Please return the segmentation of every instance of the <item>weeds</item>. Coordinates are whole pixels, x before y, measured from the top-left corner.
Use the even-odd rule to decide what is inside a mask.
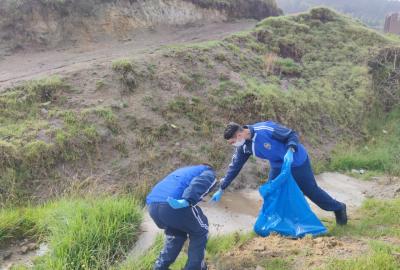
[[[51,252],[35,261],[35,269],[104,269],[110,267],[114,261],[122,256],[136,239],[142,215],[139,205],[132,197],[105,197],[94,199],[62,199],[58,201],[50,202],[40,206],[12,209],[6,209],[0,210],[0,237],[1,243],[18,238],[26,237],[40,241],[45,241],[49,243]]]
[[[135,72],[135,67],[133,63],[130,60],[126,59],[119,59],[121,60],[117,60],[113,61],[112,65],[112,69],[121,76],[120,77],[119,79],[124,87],[130,92],[134,91],[138,84],[137,79],[137,75]]]
[[[394,175],[400,175],[400,169],[398,165],[400,160],[398,140],[400,136],[400,125],[398,120],[400,117],[400,109],[396,108],[387,116],[383,119],[372,118],[370,121],[377,124],[372,128],[370,138],[363,144],[359,146],[353,146],[345,144],[337,148],[332,157],[329,168],[333,170],[339,170],[350,171],[353,169],[362,169],[373,172],[380,173],[384,173]]]

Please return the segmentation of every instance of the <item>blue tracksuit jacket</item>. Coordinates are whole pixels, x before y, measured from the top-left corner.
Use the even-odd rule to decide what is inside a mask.
[[[292,167],[297,167],[302,165],[307,160],[308,156],[307,152],[303,145],[299,143],[298,134],[293,130],[285,127],[271,121],[267,121],[245,126],[251,131],[251,140],[246,140],[245,144],[236,148],[227,172],[224,178],[222,179],[221,188],[224,189],[229,185],[238,174],[248,159],[251,155],[269,161],[271,168],[281,168],[284,157],[289,147],[292,147],[296,150],[294,154]]]
[[[168,197],[171,197],[175,199],[186,199],[192,206],[197,204],[212,188],[216,184],[215,173],[212,168],[206,165],[197,165],[195,166],[184,167],[174,171],[163,179],[151,190],[146,199],[146,204],[166,202]]]

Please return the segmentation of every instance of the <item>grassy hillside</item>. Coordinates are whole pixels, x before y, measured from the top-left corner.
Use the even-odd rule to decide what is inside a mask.
[[[349,142],[359,151],[356,145],[372,138],[375,131],[369,120],[383,117],[397,105],[392,96],[399,97],[396,81],[397,67],[390,62],[390,53],[385,59],[385,48],[396,52],[396,42],[328,9],[318,8],[302,15],[267,18],[250,31],[233,35],[223,40],[183,46],[169,46],[145,56],[114,61],[108,70],[89,70],[68,75],[63,78],[50,78],[29,82],[0,94],[1,118],[0,137],[0,194],[3,203],[32,195],[46,197],[59,194],[67,187],[87,179],[82,188],[95,182],[101,189],[134,192],[143,196],[150,186],[171,169],[182,165],[200,162],[211,162],[222,172],[228,163],[232,149],[222,139],[223,126],[230,120],[245,124],[267,119],[281,122],[299,131],[302,140],[308,147],[312,158],[317,157],[320,165],[329,166],[332,150]],[[396,163],[399,157],[368,155],[363,167],[397,175]],[[240,179],[235,184],[237,188],[246,185],[254,186],[265,177],[266,171],[251,159]],[[337,161],[339,154],[331,166],[335,169],[350,169],[361,165]],[[394,83],[385,85],[388,74],[392,74]],[[395,141],[398,133],[390,132]],[[386,59],[384,69],[379,63]],[[398,115],[394,112],[392,118],[397,119]]]
[[[279,7],[283,9],[286,14],[289,14],[307,11],[309,9],[318,6],[324,6],[332,8],[355,18],[361,21],[367,25],[376,29],[383,30],[385,16],[394,12],[398,12],[400,5],[399,1],[381,0],[353,0],[355,1],[337,0],[333,1],[327,0],[278,0],[277,2]]]
[[[300,15],[266,18],[250,31],[236,34],[222,40],[182,46],[170,46],[139,56],[115,60],[107,69],[95,66],[78,72],[26,82],[0,93],[0,238],[6,244],[18,242],[22,236],[37,241],[47,241],[52,251],[34,263],[38,269],[63,269],[67,264],[72,269],[149,268],[160,246],[161,237],[148,255],[139,261],[116,264],[135,240],[141,218],[140,206],[150,187],[169,171],[179,166],[201,162],[214,163],[221,177],[229,162],[232,150],[221,137],[226,122],[235,121],[245,124],[268,119],[278,121],[297,130],[319,169],[345,170],[366,169],[370,176],[377,174],[399,175],[399,118],[398,41],[380,34],[328,9],[319,8]],[[399,267],[398,252],[398,220],[399,202],[395,200],[382,202],[371,200],[366,203],[345,231],[330,225],[330,236],[320,240],[307,238],[298,241],[276,238],[262,239],[247,235],[236,235],[211,240],[208,249],[208,261],[218,269],[252,269],[258,266],[276,269],[296,269],[298,260],[306,270],[319,264],[323,254],[322,269],[395,269]],[[233,187],[256,186],[267,176],[265,164],[252,158]],[[89,192],[95,196],[106,193],[129,194],[82,199],[77,198]],[[276,255],[267,248],[272,244],[278,248],[281,242],[283,246]],[[62,195],[69,198],[72,193],[73,199],[56,199]],[[175,267],[182,266],[183,257]]]

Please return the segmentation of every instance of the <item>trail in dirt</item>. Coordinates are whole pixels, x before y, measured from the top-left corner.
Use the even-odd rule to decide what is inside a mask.
[[[251,231],[259,211],[262,204],[262,200],[257,190],[242,190],[234,192],[228,192],[224,194],[220,203],[212,204],[205,202],[200,204],[209,221],[211,235],[232,233],[237,231],[242,232]],[[338,173],[324,173],[317,176],[317,181],[320,187],[326,191],[332,196],[338,200],[346,203],[350,219],[352,214],[362,203],[367,197],[386,198],[392,198],[400,195],[400,181],[392,181],[387,178],[382,178],[376,181],[364,181]],[[157,234],[161,232],[154,224],[147,214],[142,227],[143,232],[140,237],[134,249],[131,251],[130,256],[137,257],[150,247],[154,241]],[[320,218],[334,218],[333,213],[325,211],[309,201],[312,209]]]
[[[0,90],[5,89],[20,81],[56,74],[63,74],[80,70],[99,65],[107,65],[114,59],[149,53],[163,46],[175,44],[185,44],[189,43],[220,39],[232,33],[251,29],[256,24],[256,20],[239,20],[234,22],[214,23],[201,25],[171,28],[172,27],[161,27],[151,30],[144,30],[136,32],[130,39],[123,41],[105,41],[93,44],[81,45],[78,47],[39,52],[31,52],[27,51],[8,56],[0,60]]]

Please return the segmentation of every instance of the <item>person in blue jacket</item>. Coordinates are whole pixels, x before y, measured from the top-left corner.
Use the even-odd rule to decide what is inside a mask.
[[[159,228],[164,230],[166,237],[164,247],[154,265],[154,270],[166,270],[176,259],[188,237],[190,239],[188,251],[188,260],[184,269],[187,270],[203,270],[207,269],[204,259],[205,251],[208,235],[208,219],[197,204],[209,193],[216,184],[215,172],[211,166],[207,164],[185,167],[175,170],[155,185],[146,198],[146,202],[150,216]]]
[[[310,160],[307,152],[305,148],[299,141],[297,133],[293,130],[271,121],[257,123],[252,125],[242,126],[236,123],[229,123],[224,132],[224,138],[232,145],[236,147],[233,157],[226,174],[221,180],[220,189],[212,196],[212,201],[219,201],[224,191],[235,178],[251,155],[263,159],[268,160],[270,164],[269,180],[276,178],[280,173],[283,162],[287,159],[292,159],[292,165],[291,169],[293,177],[304,194],[306,196],[323,210],[335,212],[336,222],[339,226],[347,224],[347,220],[346,205],[334,199],[317,185],[311,166]],[[292,151],[294,155],[289,155],[287,151]]]

